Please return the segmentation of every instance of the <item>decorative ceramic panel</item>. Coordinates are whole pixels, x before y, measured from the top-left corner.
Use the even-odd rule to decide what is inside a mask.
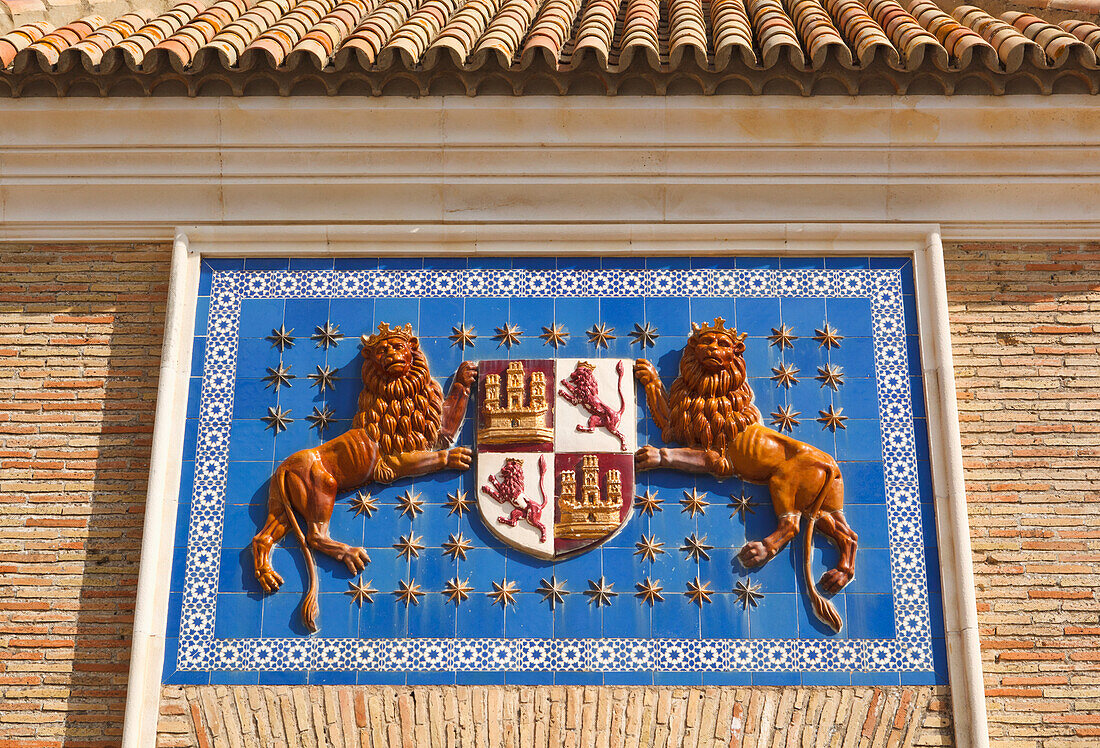
[[[945,648],[912,268],[908,261],[874,257],[821,258],[290,260],[204,261],[195,334],[164,672],[165,683],[343,683],[946,684]],[[388,340],[423,353],[427,400],[403,409],[389,403],[407,395],[392,382],[386,396],[361,397],[370,365],[384,378],[400,368],[400,351],[379,352]],[[315,504],[326,491],[335,497],[330,520]]]

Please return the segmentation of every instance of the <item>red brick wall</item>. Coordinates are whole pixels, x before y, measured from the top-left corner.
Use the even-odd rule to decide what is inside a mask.
[[[0,247],[0,695],[0,746],[117,745],[120,735],[169,257],[168,246],[9,246]],[[973,245],[947,248],[947,268],[989,706],[992,742],[1002,746],[1100,746],[1100,615],[1095,568],[1100,552],[1100,245],[1062,247]]]
[[[947,250],[946,267],[983,653],[991,738],[995,746],[1100,746],[1100,601],[1098,597],[1100,550],[1100,245],[1060,246],[964,245]]]
[[[0,247],[0,694],[0,746],[114,746],[120,741],[149,457],[168,276],[169,246],[9,246]]]

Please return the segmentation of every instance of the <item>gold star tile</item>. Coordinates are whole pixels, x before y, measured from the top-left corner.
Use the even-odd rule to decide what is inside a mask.
[[[323,367],[317,364],[315,373],[307,375],[308,379],[312,380],[313,386],[317,386],[322,394],[335,386],[335,379],[336,369],[328,366]]]
[[[349,589],[344,593],[352,596],[353,601],[361,607],[364,601],[374,603],[373,595],[379,591],[372,587],[372,579],[362,583],[361,577],[353,581],[349,581]]]
[[[602,323],[594,324],[590,330],[586,331],[588,338],[588,342],[593,344],[597,350],[601,348],[607,349],[609,341],[615,340],[618,337],[613,334],[614,329]]]
[[[598,607],[610,605],[613,598],[619,594],[613,591],[614,583],[607,583],[603,575],[598,581],[588,580],[589,585],[589,589],[584,591],[585,595],[589,596],[589,603],[594,604]]]
[[[295,375],[290,374],[291,367],[286,367],[280,362],[277,368],[267,367],[268,374],[262,380],[268,383],[265,389],[273,386],[275,391],[278,392],[281,386],[292,387],[291,380],[295,378]]]
[[[663,550],[664,542],[657,540],[654,534],[646,535],[643,533],[641,541],[636,543],[636,550],[634,555],[641,555],[643,560],[653,562],[658,555],[668,553]]]
[[[730,495],[731,501],[728,505],[733,511],[730,516],[733,517],[739,515],[742,522],[744,522],[746,513],[755,514],[754,505],[749,496],[743,493],[739,496]]]
[[[474,327],[467,327],[463,324],[458,326],[452,326],[452,334],[448,337],[452,341],[451,347],[457,346],[463,350],[469,346],[471,347],[475,345],[475,341],[477,337]]]
[[[642,513],[652,516],[655,511],[664,511],[660,505],[664,501],[658,497],[658,493],[647,488],[644,494],[636,495],[636,504]]]
[[[819,343],[819,347],[823,347],[829,349],[835,347],[839,348],[844,337],[837,330],[826,323],[823,329],[815,329],[815,336],[812,338]]]
[[[711,504],[704,499],[707,495],[706,491],[700,494],[694,486],[690,493],[686,491],[682,492],[684,497],[680,502],[683,507],[682,513],[689,512],[692,518],[697,514],[705,514],[705,508]]]
[[[268,408],[268,415],[261,418],[267,425],[266,429],[273,429],[276,434],[287,429],[286,428],[295,420],[289,417],[290,409],[284,410],[279,406]]]
[[[640,598],[652,607],[655,602],[663,602],[664,598],[661,594],[663,588],[660,584],[660,579],[654,580],[647,576],[644,581],[636,584],[637,591],[635,596]]]
[[[316,428],[319,432],[328,428],[331,423],[333,415],[333,411],[326,406],[322,410],[314,406],[311,414],[307,415],[305,419],[311,423],[310,428]]]
[[[777,382],[777,386],[785,386],[788,390],[791,386],[800,383],[797,375],[800,371],[797,367],[792,364],[783,364],[778,367],[772,367],[773,375],[772,380]]]
[[[714,591],[710,589],[710,582],[700,582],[699,578],[697,575],[693,581],[687,582],[687,589],[684,594],[688,597],[690,601],[701,607],[705,603],[712,603],[710,598]]]
[[[454,493],[448,495],[448,499],[445,503],[449,510],[449,515],[457,514],[461,517],[466,512],[470,510],[471,501],[468,497],[467,492],[456,489]]]
[[[332,325],[331,321],[326,321],[324,326],[317,326],[315,333],[310,337],[316,342],[316,347],[320,347],[326,350],[330,347],[336,346],[345,336],[339,332],[339,325]]]
[[[493,603],[505,607],[508,605],[515,605],[515,596],[519,591],[515,582],[505,579],[500,583],[492,581],[493,591],[485,593],[493,599]]]
[[[419,492],[415,492],[411,489],[407,489],[404,493],[398,500],[402,515],[407,515],[411,519],[415,519],[418,513],[424,513],[422,506],[424,503]]]
[[[407,535],[400,536],[399,541],[392,546],[398,550],[399,555],[407,559],[415,558],[419,558],[419,552],[425,548],[422,542],[422,536],[411,533]]]
[[[819,411],[820,416],[817,421],[824,424],[823,428],[828,428],[834,433],[838,428],[846,430],[846,426],[843,422],[849,417],[842,415],[843,408],[835,409],[831,403],[829,409]]]
[[[783,323],[779,328],[772,328],[772,334],[769,338],[771,345],[779,347],[781,351],[785,348],[793,348],[793,342],[799,338],[793,334],[794,330]]]
[[[686,553],[686,558],[689,558],[697,563],[701,560],[710,560],[708,551],[715,547],[706,543],[707,537],[705,534],[702,538],[698,538],[694,532],[690,536],[686,537],[683,546],[679,549]]]
[[[456,560],[460,559],[464,561],[467,559],[467,551],[473,547],[473,543],[468,539],[464,537],[460,531],[457,536],[454,534],[449,534],[448,540],[442,544],[442,548],[445,555],[450,555],[452,560]]]
[[[842,368],[831,364],[829,364],[817,368],[818,374],[815,379],[822,382],[821,387],[827,386],[836,391],[840,385],[844,385],[844,376]]]
[[[635,323],[634,328],[628,335],[632,338],[631,345],[637,344],[643,349],[647,347],[654,347],[656,341],[660,336],[657,331],[657,328],[647,321],[644,326]]]
[[[509,349],[514,345],[518,345],[521,341],[522,331],[517,325],[505,324],[504,326],[495,328],[496,333],[492,339],[498,341],[498,348],[503,346]]]
[[[469,584],[469,580],[460,580],[457,576],[452,579],[447,581],[444,588],[443,593],[449,600],[457,605],[469,598],[474,588]]]
[[[793,410],[793,406],[781,406],[778,410],[771,413],[772,419],[772,425],[776,427],[780,431],[791,432],[795,426],[800,424],[798,417],[802,412]]]
[[[351,501],[351,508],[355,510],[355,515],[366,514],[369,519],[377,509],[377,499],[373,497],[370,493],[363,493],[361,490]]]
[[[281,325],[278,329],[272,329],[272,334],[264,338],[272,342],[272,347],[278,349],[281,353],[288,347],[293,347],[295,339],[291,335],[293,328],[289,331],[285,329],[285,326]]]
[[[426,594],[421,589],[420,585],[413,580],[406,581],[402,580],[398,582],[399,588],[394,593],[396,597],[408,607],[410,604],[415,605],[419,605],[419,597]]]
[[[556,580],[556,576],[552,575],[551,580],[541,579],[540,587],[535,591],[542,596],[544,602],[549,601],[552,609],[558,604],[564,603],[564,597],[571,593],[565,588],[564,581],[560,582]]]
[[[570,334],[562,325],[556,323],[549,326],[542,326],[543,333],[539,337],[544,340],[544,344],[549,345],[556,349],[565,344]]]
[[[739,579],[734,588],[734,592],[737,596],[737,600],[742,604],[744,610],[751,605],[754,607],[758,607],[758,601],[764,597],[764,594],[760,592],[761,584],[751,582],[748,584]]]

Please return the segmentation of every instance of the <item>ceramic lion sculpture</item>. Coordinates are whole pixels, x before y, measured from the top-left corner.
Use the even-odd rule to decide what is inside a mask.
[[[460,427],[477,366],[467,361],[459,367],[445,401],[440,387],[431,377],[428,364],[410,325],[391,327],[383,321],[374,335],[362,336],[362,388],[352,429],[320,446],[293,453],[277,469],[270,483],[268,513],[264,526],[251,542],[256,576],[264,592],[277,592],[283,581],[270,564],[273,546],[291,529],[296,534],[306,558],[310,583],[302,608],[302,621],[310,631],[316,631],[318,582],[312,550],[320,551],[344,563],[353,574],[362,571],[369,559],[365,550],[337,541],[330,536],[329,525],[337,493],[373,482],[387,483],[401,477],[421,475],[445,469],[467,470],[471,463],[472,451],[465,447],[448,448]],[[301,514],[305,524],[304,533],[294,513]]]
[[[843,480],[835,459],[821,450],[763,426],[760,412],[754,405],[743,356],[746,335],[724,327],[724,320],[717,317],[712,325],[694,325],[680,361],[679,373],[668,394],[651,362],[640,358],[635,365],[635,377],[644,388],[651,414],[665,442],[686,445],[674,448],[641,447],[636,454],[637,471],[661,468],[708,474],[721,478],[735,476],[752,483],[768,485],[778,521],[777,530],[763,540],[746,543],[738,557],[746,567],[759,566],[774,557],[799,532],[802,516],[808,520],[804,541],[804,572],[813,609],[818,617],[837,632],[843,625],[835,606],[820,594],[811,577],[812,535],[817,529],[835,542],[841,554],[836,567],[825,573],[819,583],[827,592],[836,593],[852,579],[858,538],[843,516]]]

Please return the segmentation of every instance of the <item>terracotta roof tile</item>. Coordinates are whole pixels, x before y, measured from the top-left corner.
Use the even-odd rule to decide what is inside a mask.
[[[21,95],[31,79],[44,92],[53,80],[61,93],[78,77],[107,94],[125,77],[130,90],[151,93],[163,75],[194,94],[208,77],[242,93],[246,76],[255,73],[288,94],[295,71],[325,73],[317,80],[333,94],[341,87],[332,77],[349,75],[375,94],[399,78],[421,93],[431,93],[434,76],[460,77],[468,94],[490,78],[522,93],[526,80],[551,81],[550,91],[568,92],[576,80],[598,78],[613,92],[621,81],[647,75],[658,93],[674,81],[692,80],[702,93],[720,91],[728,80],[755,94],[769,89],[769,81],[783,79],[786,91],[814,92],[820,80],[841,81],[844,92],[857,94],[868,81],[884,91],[899,91],[932,75],[947,92],[978,74],[992,92],[1005,92],[1008,76],[1020,72],[1043,92],[1062,86],[1100,93],[1100,26],[1086,21],[1065,21],[1057,26],[1031,13],[1009,12],[998,17],[975,5],[961,5],[948,14],[932,0],[526,0],[216,0],[185,0],[153,19],[132,12],[110,21],[92,15],[56,29],[44,22],[26,24],[0,37],[0,95]]]

